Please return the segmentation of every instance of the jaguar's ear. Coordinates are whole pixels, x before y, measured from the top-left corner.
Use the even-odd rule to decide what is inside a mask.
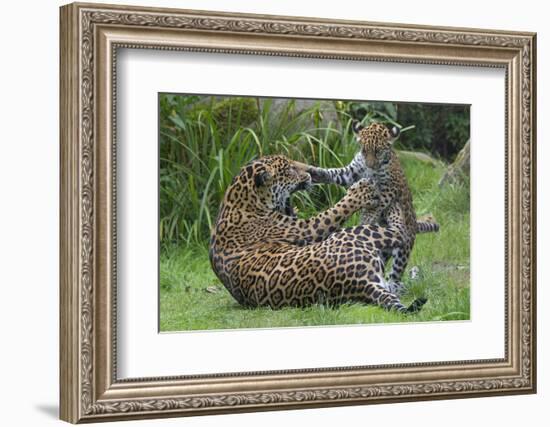
[[[365,126],[361,125],[361,122],[355,119],[352,122],[352,129],[354,133],[358,134],[364,127]]]
[[[270,180],[272,176],[269,172],[265,170],[262,170],[255,173],[254,178],[255,187],[259,187],[264,186],[266,182]]]
[[[394,140],[399,137],[400,133],[400,129],[396,126],[393,126],[389,127],[390,134],[392,138],[392,140]]]

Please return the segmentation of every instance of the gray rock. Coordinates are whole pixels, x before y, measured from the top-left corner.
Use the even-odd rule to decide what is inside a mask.
[[[459,184],[465,182],[466,179],[469,178],[470,172],[470,141],[468,140],[464,147],[458,154],[455,160],[447,169],[445,173],[439,182],[439,187],[447,184]]]

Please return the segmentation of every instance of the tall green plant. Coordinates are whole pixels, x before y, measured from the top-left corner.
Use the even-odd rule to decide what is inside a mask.
[[[352,159],[358,148],[350,128],[352,118],[360,115],[365,126],[374,121],[395,122],[397,109],[393,103],[360,103],[320,101],[309,103],[307,108],[299,107],[294,99],[283,103],[271,99],[228,97],[206,97],[163,94],[159,98],[160,128],[160,237],[162,245],[183,244],[206,244],[226,189],[242,166],[257,157],[272,154],[283,154],[293,159],[327,168],[344,166]],[[336,186],[317,186],[309,193],[298,193],[293,202],[301,214],[306,216],[327,208],[342,197],[344,190]],[[333,112],[331,121],[324,119],[329,109]]]

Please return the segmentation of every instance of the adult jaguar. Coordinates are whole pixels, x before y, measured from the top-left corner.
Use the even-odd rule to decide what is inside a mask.
[[[374,225],[365,225],[339,230],[348,217],[361,208],[374,209],[378,203],[378,193],[370,180],[360,180],[349,188],[347,193],[335,206],[310,219],[298,219],[284,213],[291,194],[298,190],[307,189],[311,184],[311,179],[304,166],[282,156],[267,156],[254,161],[243,167],[226,192],[212,234],[209,253],[213,271],[235,299],[244,306],[269,306],[275,309],[285,306],[305,306],[317,303],[333,305],[349,301],[376,304],[384,308],[409,313],[418,311],[427,300],[418,298],[408,307],[404,306],[396,295],[386,290],[380,251],[397,247],[401,241],[400,231],[391,227],[384,228]]]
[[[365,128],[357,121],[352,121],[352,127],[362,148],[350,163],[342,168],[325,169],[317,167],[306,167],[306,171],[310,174],[314,183],[333,183],[347,187],[361,179],[368,177],[373,178],[380,194],[380,205],[375,209],[367,209],[362,211],[362,223],[386,226],[391,222],[393,226],[401,230],[403,238],[401,244],[382,254],[385,262],[391,255],[393,258],[392,269],[389,276],[390,290],[399,293],[404,289],[401,279],[408,262],[415,240],[417,233],[424,232],[439,231],[439,225],[433,222],[417,221],[412,199],[412,195],[398,157],[392,145],[399,135],[399,129],[395,126],[390,128],[380,123],[374,123]]]

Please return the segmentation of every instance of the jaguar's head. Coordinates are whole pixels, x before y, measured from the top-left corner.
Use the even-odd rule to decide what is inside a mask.
[[[271,209],[273,209],[288,215],[294,215],[290,201],[292,193],[301,190],[308,190],[311,186],[311,176],[306,172],[305,165],[291,160],[281,155],[274,155],[272,156],[266,156],[255,160],[245,167],[245,176],[251,180],[252,187],[260,202]]]
[[[380,123],[373,123],[366,127],[362,126],[359,121],[353,120],[352,127],[360,146],[366,165],[373,170],[378,170],[389,162],[393,152],[392,145],[401,132],[397,126],[388,127]]]

